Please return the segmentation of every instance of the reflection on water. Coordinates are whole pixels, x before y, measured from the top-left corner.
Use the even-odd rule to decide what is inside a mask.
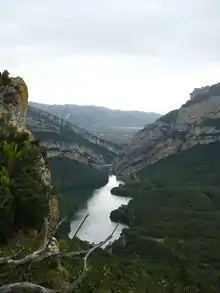
[[[127,204],[130,200],[130,198],[119,197],[111,194],[110,191],[113,187],[117,187],[122,182],[117,180],[115,175],[111,175],[107,184],[103,187],[94,191],[92,197],[88,200],[86,208],[81,209],[77,212],[75,217],[71,224],[71,231],[69,236],[72,237],[80,223],[87,214],[89,214],[88,218],[79,232],[78,237],[83,240],[89,241],[91,243],[97,243],[105,239],[112,232],[116,225],[115,223],[111,222],[109,217],[112,210],[116,209],[123,204]],[[125,226],[120,224],[116,231],[112,240],[118,239],[122,230]]]

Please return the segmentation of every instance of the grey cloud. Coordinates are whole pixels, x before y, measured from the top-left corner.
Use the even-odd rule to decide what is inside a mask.
[[[146,54],[168,60],[172,59],[191,60],[195,59],[207,61],[214,60],[220,60],[220,0],[214,0],[117,0],[62,0],[37,0],[23,0],[17,1],[9,0],[2,5],[0,13],[0,21],[1,41],[0,58],[13,54],[21,54],[24,58],[28,55],[41,54],[47,56],[67,55],[76,53],[81,54]]]

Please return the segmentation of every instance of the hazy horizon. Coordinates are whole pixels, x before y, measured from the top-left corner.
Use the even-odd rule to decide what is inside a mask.
[[[137,112],[142,112],[156,114],[160,114],[162,113],[154,112],[150,112],[139,110],[125,110],[116,108],[112,108],[104,106],[100,106],[89,104],[82,105],[78,104],[69,104],[63,103],[65,104],[59,103],[60,104],[55,103],[57,104],[51,103],[45,103],[43,102],[41,103],[33,101],[31,101],[29,102],[36,103],[45,105],[60,106],[71,106],[88,107],[96,107],[103,108],[111,110],[120,111]]]
[[[49,104],[70,104],[103,106],[111,109],[132,110],[161,113],[162,114],[179,107],[187,101],[194,88],[209,85],[220,82],[220,13],[220,2],[216,0],[196,0],[192,1],[168,0],[114,0],[110,1],[100,0],[83,0],[79,1],[69,0],[60,1],[56,0],[21,0],[17,2],[10,0],[2,4],[0,12],[1,42],[0,52],[1,64],[1,70],[7,69],[13,75],[21,75],[28,84],[30,101]]]

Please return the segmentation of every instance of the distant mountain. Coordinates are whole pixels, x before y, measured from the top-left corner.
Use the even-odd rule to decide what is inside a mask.
[[[126,142],[131,136],[134,132],[142,128],[146,125],[155,122],[161,115],[157,113],[151,113],[136,111],[129,111],[113,110],[103,107],[93,106],[65,105],[52,105],[30,102],[29,101],[29,105],[41,109],[58,116],[78,126],[86,129],[93,132],[98,136],[102,135],[105,139],[112,140],[119,142]]]

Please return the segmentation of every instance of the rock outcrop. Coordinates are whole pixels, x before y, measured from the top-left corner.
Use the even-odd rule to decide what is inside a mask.
[[[0,167],[0,173],[1,181],[7,171],[8,180],[14,180],[13,177],[17,174],[10,174],[9,167],[9,163],[12,165],[13,173],[19,172],[19,168],[17,168],[16,158],[22,160],[22,156],[25,156],[25,152],[32,152],[36,151],[36,155],[33,155],[33,162],[36,163],[32,167],[39,176],[39,180],[38,184],[43,186],[47,191],[44,195],[44,201],[48,207],[48,211],[46,216],[50,219],[50,225],[49,229],[54,230],[54,227],[59,219],[59,213],[58,202],[55,195],[53,193],[53,186],[51,180],[51,174],[40,151],[34,146],[35,140],[33,135],[26,127],[26,122],[25,124],[27,110],[28,96],[28,89],[23,79],[19,77],[11,78],[6,70],[0,76],[0,109],[1,131],[1,139],[0,144],[2,148],[0,149],[2,164]],[[5,189],[4,184],[0,184],[0,188]],[[8,184],[6,189],[10,190],[10,185]],[[14,162],[9,156],[15,157]],[[21,136],[21,142],[17,139]],[[12,189],[13,187],[14,182],[12,182]],[[5,158],[6,153],[8,158]],[[23,201],[20,198],[19,201]],[[15,139],[19,141],[15,141]],[[1,198],[1,191],[0,196]]]
[[[81,163],[90,164],[94,166],[103,166],[113,159],[116,155],[120,154],[121,147],[114,143],[107,142],[74,125],[55,115],[33,107],[28,107],[27,124],[28,128],[34,133],[37,138],[40,138],[40,144],[47,149],[48,157],[66,157]]]
[[[123,175],[134,173],[139,170],[150,164],[153,164],[171,155],[193,147],[198,144],[209,144],[218,140],[220,140],[220,83],[210,86],[199,89],[195,89],[190,96],[190,100],[179,109],[172,111],[159,119],[154,123],[146,127],[134,135],[129,145],[123,150],[123,154],[115,161],[114,166],[116,173]]]
[[[20,127],[24,126],[24,120],[26,116],[28,96],[28,90],[26,85],[23,79],[19,77],[15,77],[17,78],[12,78],[8,81],[2,82],[1,80],[0,87],[0,117],[7,117],[10,124],[15,126]],[[10,77],[5,73],[3,73],[0,77],[5,74],[7,76],[6,79]]]

